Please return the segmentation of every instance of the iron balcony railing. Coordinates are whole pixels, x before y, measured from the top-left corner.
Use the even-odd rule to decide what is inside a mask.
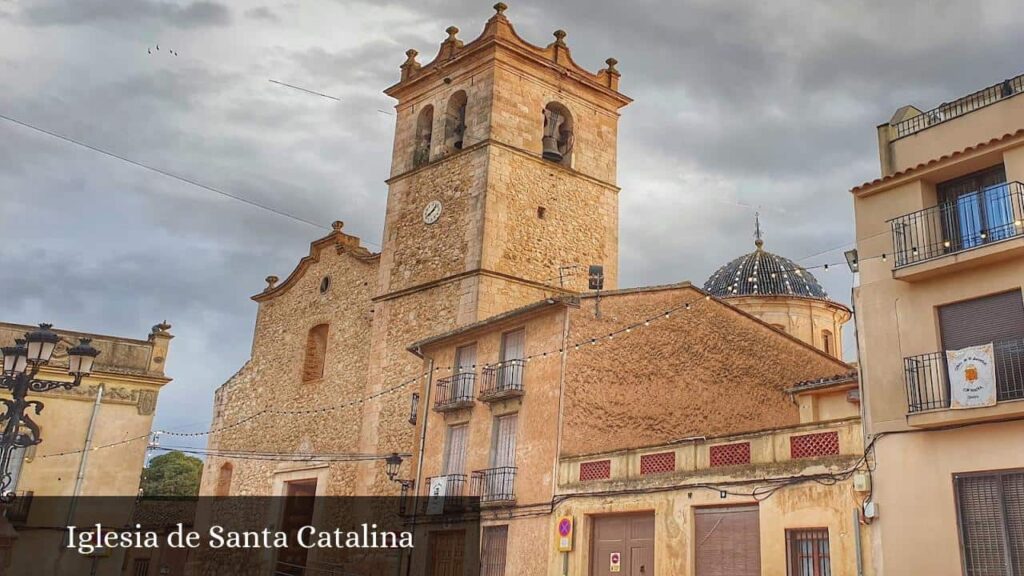
[[[482,388],[480,394],[480,400],[488,400],[511,396],[517,396],[523,394],[523,382],[525,367],[525,361],[520,359],[502,361],[499,365],[487,366],[482,371]]]
[[[443,493],[444,497],[462,497],[466,495],[466,486],[467,478],[465,474],[449,474],[433,477],[428,477],[424,488],[428,496],[432,496],[433,486],[436,486],[439,482],[444,484]]]
[[[464,511],[468,509],[472,501],[468,493],[466,474],[449,474],[435,477],[428,477],[424,486],[424,495],[419,501],[419,514],[442,513],[457,511]],[[434,488],[439,484],[443,485],[443,494]]]
[[[895,268],[899,268],[947,255],[980,247],[991,243],[1024,235],[1024,186],[1019,182],[1011,182],[989,187],[976,192],[959,196],[955,201],[947,202],[895,218],[890,221],[892,231]]]
[[[947,364],[945,351],[904,358],[905,376],[909,412],[914,413],[928,410],[950,408],[950,395]],[[994,342],[994,348],[997,401],[1020,399],[1024,398],[1024,338]]]
[[[497,467],[488,469],[475,471],[472,474],[472,495],[479,498],[480,503],[507,502],[515,500],[514,485],[517,467]]]
[[[462,372],[448,377],[439,379],[436,384],[436,393],[434,409],[438,411],[450,410],[472,405],[474,401],[474,390],[476,374],[472,372]]]
[[[933,109],[893,125],[895,139],[902,138],[936,125],[971,112],[1024,91],[1024,75],[1020,75],[958,99],[951,102],[942,104]]]

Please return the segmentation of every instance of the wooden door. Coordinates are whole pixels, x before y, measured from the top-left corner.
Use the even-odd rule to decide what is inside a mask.
[[[761,576],[759,532],[759,511],[757,505],[752,506],[740,506],[701,508],[695,509],[695,532],[694,536],[696,559],[696,576]]]
[[[315,496],[317,483],[316,479],[310,479],[286,483],[285,497],[282,515],[281,530],[288,534],[289,547],[279,550],[277,558],[275,574],[288,575],[299,575],[304,574],[309,550],[298,545],[296,535],[299,529],[312,523],[315,501]]]
[[[634,514],[595,517],[591,546],[590,576],[653,576],[655,572],[654,543],[654,524],[655,516],[653,512]]]
[[[464,564],[465,531],[439,531],[431,533],[429,539],[430,553],[429,576],[463,576]]]

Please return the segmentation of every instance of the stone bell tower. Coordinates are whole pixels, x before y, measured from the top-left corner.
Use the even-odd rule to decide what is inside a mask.
[[[603,265],[606,289],[616,288],[618,267],[618,194],[616,164],[618,111],[631,100],[618,92],[619,73],[613,58],[596,74],[583,69],[573,61],[562,30],[554,31],[554,41],[543,47],[528,43],[515,32],[500,2],[478,38],[465,43],[458,38],[459,28],[450,27],[435,59],[420,65],[415,49],[407,51],[399,82],[384,91],[397,100],[397,118],[384,233],[374,311],[369,393],[386,388],[395,380],[422,368],[405,348],[414,341],[536,301],[561,290],[586,291],[588,265]],[[377,416],[373,408],[365,410],[363,450],[379,452],[408,450],[407,428],[389,427],[388,423],[406,415],[379,414],[375,435],[367,430]],[[394,410],[382,404],[379,411]]]

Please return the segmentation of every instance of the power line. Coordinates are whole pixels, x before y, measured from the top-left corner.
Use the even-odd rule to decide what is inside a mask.
[[[39,127],[0,113],[1,119],[58,139],[125,162],[138,167],[191,185],[281,216],[321,229],[330,229],[330,227],[260,203],[219,189],[194,180],[126,157],[73,138]]]
[[[322,93],[286,83],[271,79],[267,79],[272,83],[287,87],[314,95],[323,97],[338,101],[342,100],[339,98]]]

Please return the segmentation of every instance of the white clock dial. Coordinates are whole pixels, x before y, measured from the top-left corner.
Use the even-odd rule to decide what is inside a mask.
[[[432,200],[424,208],[422,216],[424,223],[431,224],[436,223],[442,213],[442,204],[437,200]]]

